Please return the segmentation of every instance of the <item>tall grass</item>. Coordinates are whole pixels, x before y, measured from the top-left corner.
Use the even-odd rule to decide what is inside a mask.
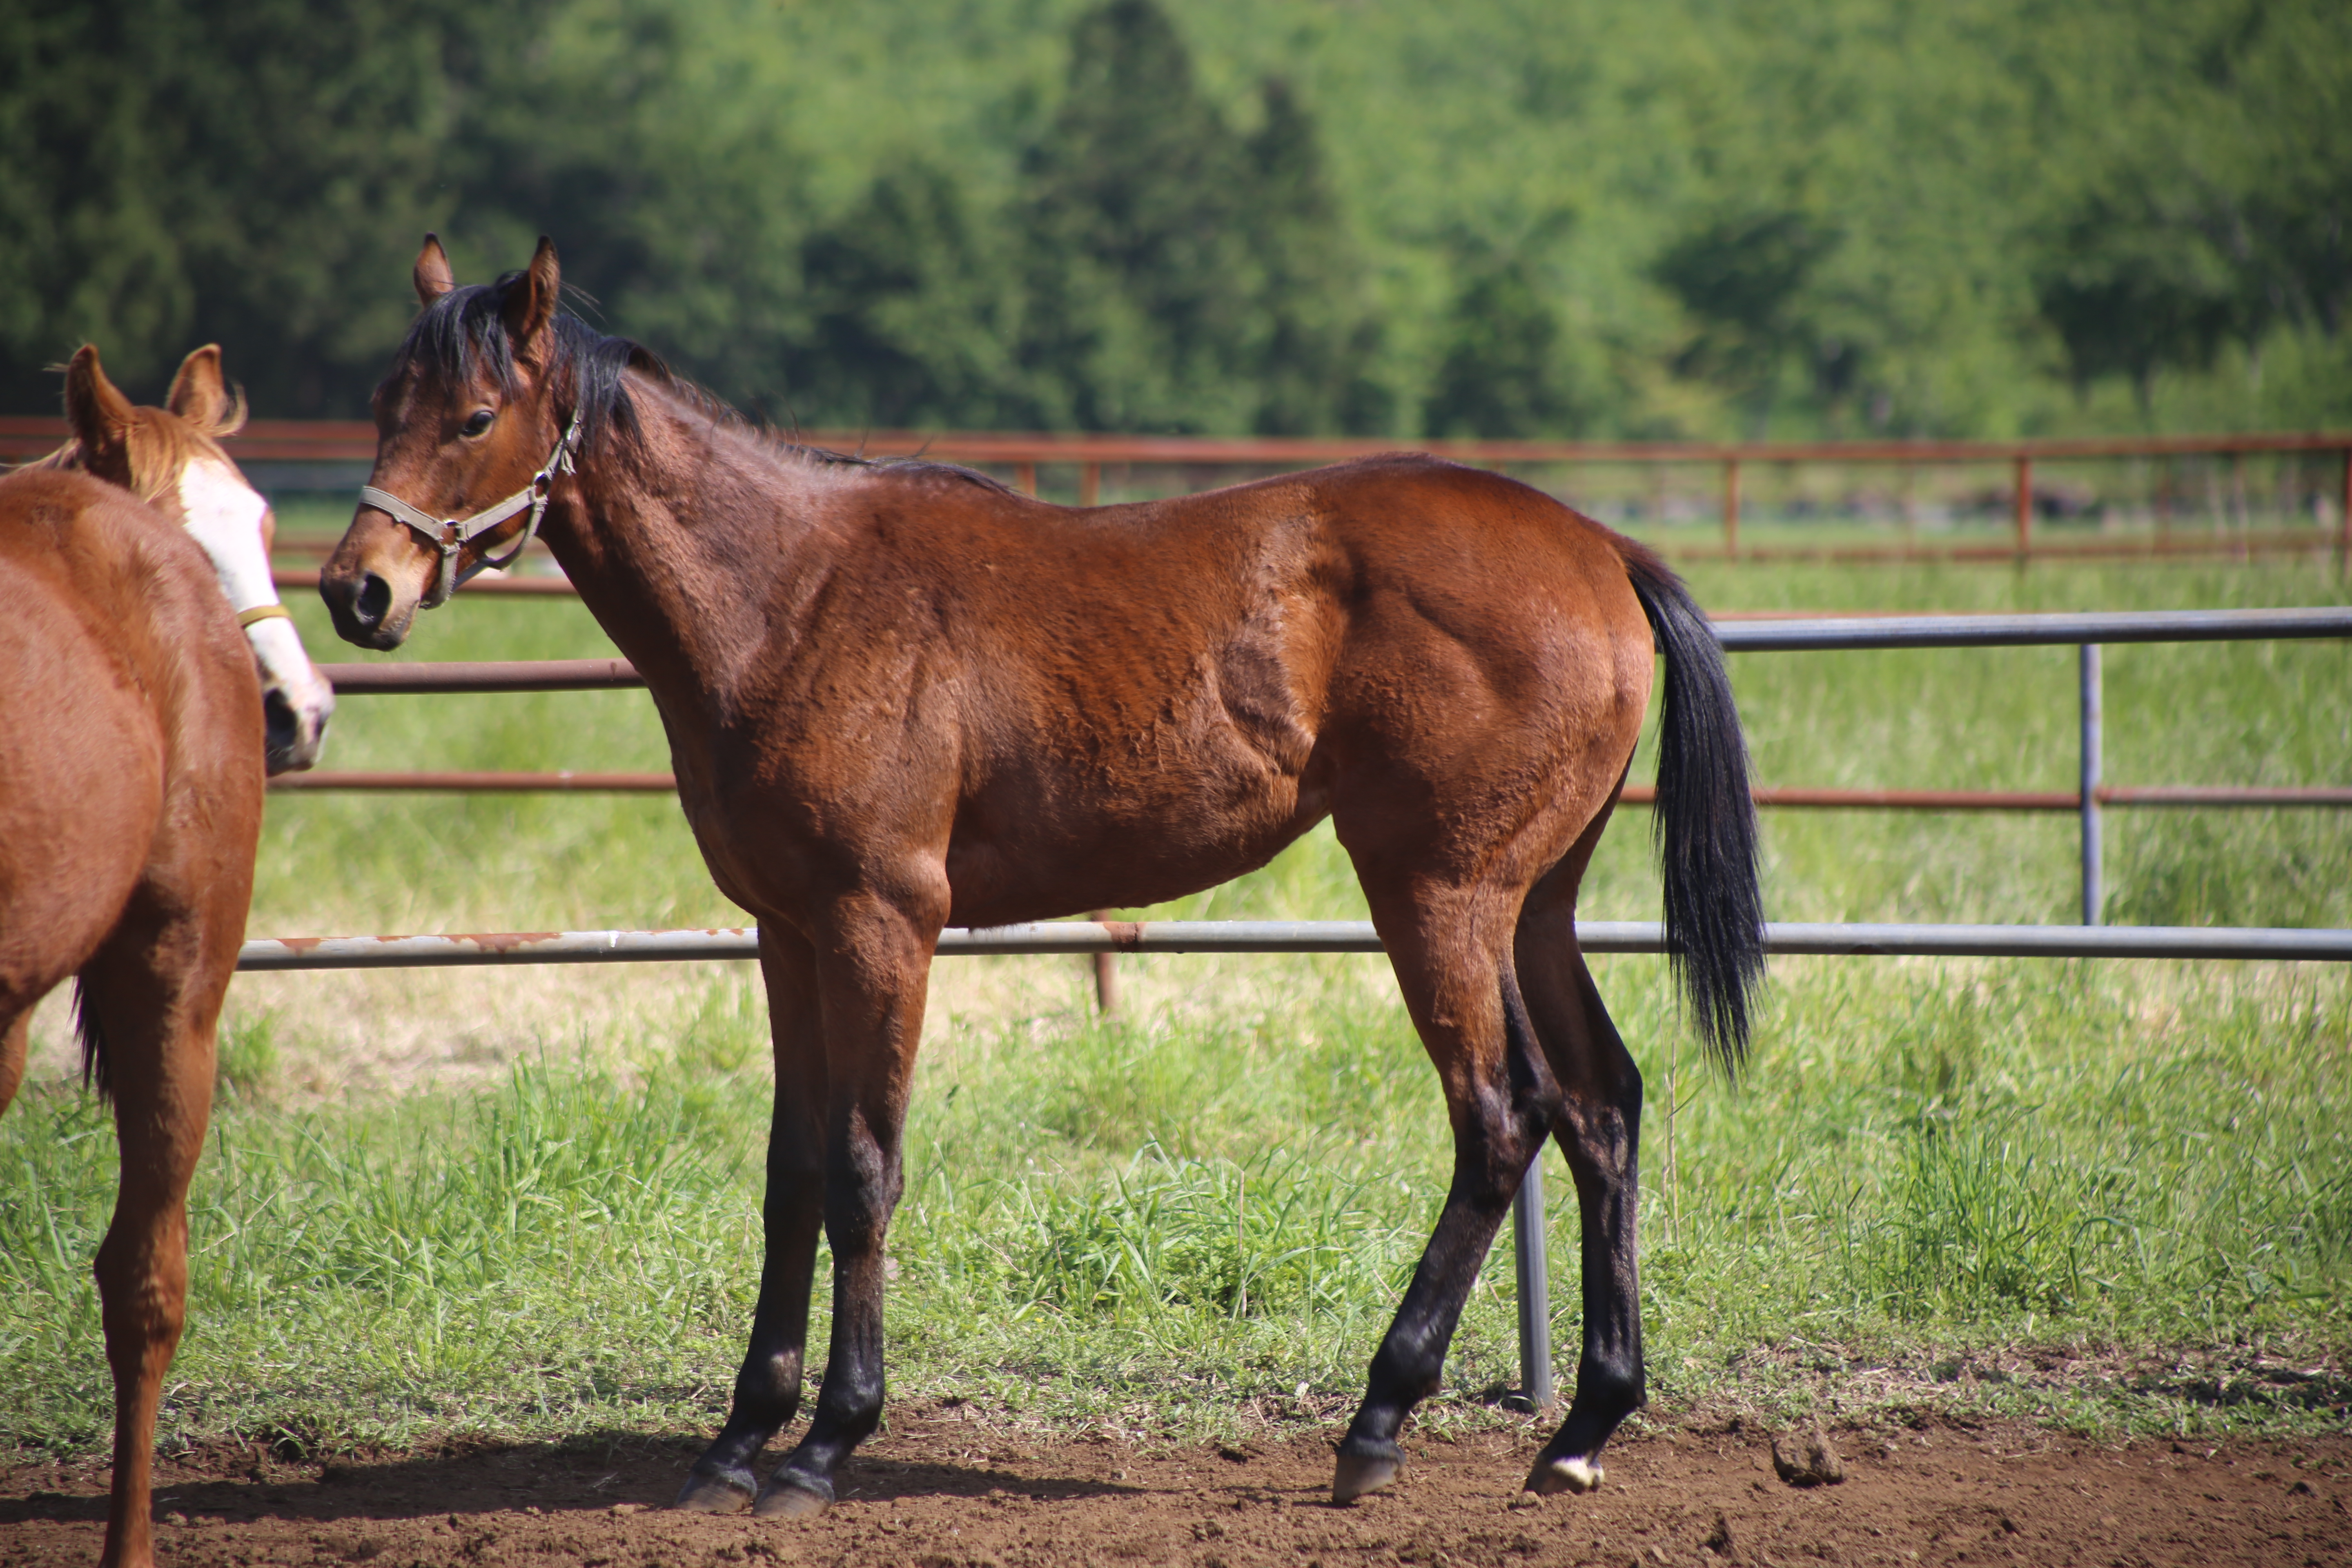
[[[1601,988],[1648,1076],[1643,1302],[1661,1404],[1954,1401],[2091,1425],[2207,1428],[2341,1422],[2352,1320],[2352,987],[2339,970],[2258,965],[1813,960],[1778,963],[1752,1063],[1736,1086],[1698,1072],[1659,961],[1599,960]],[[936,1002],[909,1129],[908,1191],[891,1236],[893,1393],[972,1399],[1012,1419],[1170,1436],[1343,1411],[1442,1200],[1451,1157],[1434,1081],[1377,959],[1130,959],[1130,1016],[1105,1026],[1084,1012],[1076,974],[1040,961],[969,960]],[[337,1034],[277,991],[232,996],[221,1112],[195,1187],[191,1326],[167,1395],[166,1441],[234,1433],[327,1447],[444,1435],[701,1430],[724,1405],[755,1287],[767,1089],[761,1005],[745,969],[710,968],[607,1018],[548,1029],[485,1089],[450,1081],[352,1100],[293,1087]],[[662,923],[728,919],[669,801],[274,798],[254,926],[270,931]],[[2072,662],[2065,650],[1736,659],[1761,777],[1784,784],[2063,787],[2074,773]],[[109,1400],[88,1266],[111,1201],[113,1134],[103,1110],[57,1079],[37,1080],[0,1130],[0,1439],[68,1450],[102,1444]],[[2340,646],[2118,648],[2109,658],[2110,776],[2125,782],[2337,782],[2352,774],[2352,670]],[[1768,819],[1771,911],[1780,918],[2070,919],[2074,839],[2064,821],[1779,813]],[[2326,813],[2117,814],[2112,919],[2351,924],[2352,835]],[[337,766],[659,767],[659,731],[641,695],[350,700],[332,742]],[[2285,569],[1860,573],[1740,570],[1700,577],[1707,602],[1940,608],[2321,602],[2331,584]],[[551,657],[598,651],[576,608],[461,600],[419,635],[423,658]],[[1260,874],[1168,912],[1338,917],[1361,910],[1341,852],[1319,831]],[[1481,1418],[1515,1363],[1506,1240],[1474,1292],[1432,1421]],[[1656,907],[1639,816],[1603,844],[1585,910],[1627,918]],[[1578,1331],[1574,1201],[1552,1164],[1554,1337]]]

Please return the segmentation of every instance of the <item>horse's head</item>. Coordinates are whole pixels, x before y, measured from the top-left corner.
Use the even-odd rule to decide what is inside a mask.
[[[321,573],[320,591],[341,637],[363,647],[390,650],[404,641],[418,609],[433,607],[503,551],[519,551],[536,527],[557,474],[567,468],[579,434],[578,407],[560,411],[554,384],[571,365],[556,325],[561,279],[554,247],[543,237],[529,267],[487,286],[457,287],[438,239],[427,235],[412,276],[423,310],[373,404],[380,440],[373,471],[353,521]]]
[[[107,379],[94,345],[79,350],[66,371],[66,408],[73,439],[52,461],[128,488],[185,529],[209,557],[256,657],[264,695],[268,773],[306,770],[316,763],[334,703],[332,688],[312,665],[272,583],[269,558],[276,521],[268,501],[249,485],[216,439],[243,426],[245,406],[223,382],[218,346],[208,344],[186,356],[161,408],[135,406]]]

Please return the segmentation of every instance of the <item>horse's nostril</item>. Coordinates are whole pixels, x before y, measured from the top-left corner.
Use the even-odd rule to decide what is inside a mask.
[[[354,603],[354,613],[363,623],[372,626],[380,622],[389,608],[392,601],[392,588],[388,582],[373,573],[368,573],[364,576]]]
[[[283,755],[291,752],[299,741],[301,729],[300,720],[282,689],[273,687],[264,692],[265,725],[265,741],[268,751],[274,755]]]

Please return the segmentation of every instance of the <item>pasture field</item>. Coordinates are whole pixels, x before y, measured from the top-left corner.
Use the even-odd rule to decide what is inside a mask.
[[[1643,1272],[1654,1423],[1694,1415],[2010,1417],[2082,1432],[2304,1437],[2345,1428],[2352,1381],[2352,981],[2317,965],[1780,960],[1751,1062],[1736,1086],[1697,1065],[1656,959],[1597,959],[1602,991],[1648,1075]],[[748,964],[241,977],[222,1037],[223,1096],[194,1194],[190,1327],[165,1393],[165,1448],[248,1439],[306,1456],[489,1440],[705,1436],[721,1415],[751,1310],[767,1094],[762,1010]],[[1042,1436],[1238,1441],[1341,1422],[1442,1196],[1450,1160],[1436,1088],[1377,958],[1123,959],[1123,1016],[1098,1023],[1071,960],[943,960],[938,967],[893,1257],[891,1384],[901,1411],[959,1409]],[[668,799],[278,796],[272,799],[253,919],[256,935],[731,923]],[[1843,786],[2071,788],[2075,765],[2073,650],[1738,656],[1732,661],[1762,783]],[[110,1119],[74,1081],[56,1001],[37,1029],[35,1079],[0,1130],[0,1447],[63,1457],[103,1452],[110,1406],[89,1267],[114,1186]],[[2107,654],[2107,777],[2126,784],[2336,784],[2352,776],[2352,649],[2334,643],[2116,647]],[[1768,906],[1776,918],[2064,921],[2074,917],[2074,826],[2068,817],[1780,812],[1766,815]],[[2109,816],[2109,919],[2145,923],[2352,924],[2352,821],[2318,811],[2116,812]],[[2252,566],[1706,569],[1692,576],[1712,608],[2134,608],[2340,602],[2330,569],[2305,563]],[[638,769],[667,765],[658,726],[642,693],[345,700],[329,766]],[[1496,1402],[1516,1369],[1507,1229],[1473,1299],[1423,1431],[1464,1433],[1514,1421]],[[461,598],[425,621],[404,658],[584,657],[605,646],[576,605]],[[1162,914],[1360,918],[1351,878],[1327,828],[1255,875]],[[1654,917],[1645,813],[1612,832],[1588,881],[1588,916]],[[1574,1202],[1551,1159],[1553,1340],[1572,1370],[1578,1320]],[[317,656],[350,658],[309,601],[294,606]]]

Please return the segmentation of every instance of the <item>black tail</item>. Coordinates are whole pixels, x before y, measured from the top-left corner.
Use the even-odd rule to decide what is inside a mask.
[[[1764,974],[1764,921],[1758,869],[1758,833],[1744,739],[1716,634],[1679,578],[1654,555],[1641,547],[1620,545],[1632,584],[1652,626],[1665,668],[1653,830],[1661,851],[1666,944],[1701,1038],[1729,1070],[1736,1069],[1748,1047],[1751,1003]]]
[[[111,1088],[110,1066],[103,1030],[89,995],[87,979],[77,976],[73,1009],[74,1020],[82,1048],[84,1087],[94,1088],[101,1100],[110,1098]]]

